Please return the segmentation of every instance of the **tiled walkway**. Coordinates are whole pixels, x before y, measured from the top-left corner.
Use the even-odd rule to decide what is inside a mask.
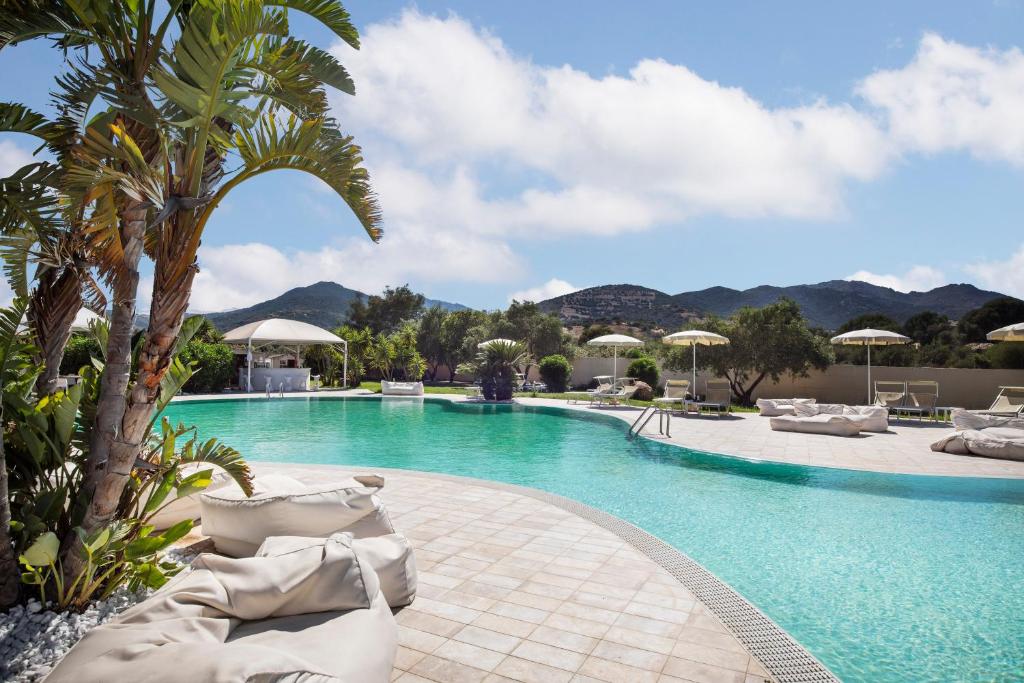
[[[397,528],[415,544],[420,592],[412,605],[398,612],[400,647],[392,679],[406,683],[429,681],[444,683],[517,681],[528,682],[711,682],[754,683],[770,679],[766,670],[710,611],[665,570],[616,535],[576,515],[539,500],[498,488],[424,475],[389,471],[382,495]],[[255,464],[256,474],[274,471],[310,481],[322,481],[325,476],[343,476],[342,471],[331,467]]]

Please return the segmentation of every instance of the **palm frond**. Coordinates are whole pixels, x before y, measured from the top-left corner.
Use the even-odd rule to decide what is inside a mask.
[[[33,39],[43,37],[50,37],[63,49],[87,45],[91,38],[89,32],[81,23],[66,3],[26,0],[7,0],[0,15],[0,49]]]
[[[182,463],[207,463],[219,467],[229,474],[232,478],[247,495],[251,496],[253,492],[252,474],[248,465],[238,451],[213,439],[202,443],[196,448],[189,451],[183,451],[181,457]]]
[[[264,5],[281,7],[304,13],[319,21],[353,48],[359,49],[359,37],[357,29],[351,22],[349,14],[338,0],[264,0]]]
[[[53,186],[57,180],[58,167],[47,162],[35,162],[19,169],[9,177],[0,179],[0,233],[6,233],[26,225],[40,236],[52,233],[60,228],[59,215],[61,207],[59,197],[53,190]]]
[[[18,103],[0,102],[0,132],[18,132],[30,134],[45,139],[42,134],[49,122],[47,118],[41,114],[32,110],[25,106]]]
[[[28,262],[32,246],[36,241],[36,236],[32,231],[22,229],[13,231],[7,234],[0,235],[0,256],[3,262],[2,268],[9,285],[16,296],[23,298],[28,296]]]

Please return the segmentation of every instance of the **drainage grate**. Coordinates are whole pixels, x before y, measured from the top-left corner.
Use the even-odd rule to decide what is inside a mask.
[[[819,683],[840,681],[832,672],[771,619],[728,585],[695,561],[655,536],[613,515],[577,501],[533,488],[461,476],[402,470],[393,470],[404,474],[421,475],[454,481],[467,482],[524,495],[548,503],[596,524],[618,536],[665,569],[707,607],[761,663],[778,683]]]

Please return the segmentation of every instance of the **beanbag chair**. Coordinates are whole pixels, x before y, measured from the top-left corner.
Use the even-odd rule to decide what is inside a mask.
[[[861,426],[849,418],[841,415],[823,414],[805,417],[789,416],[770,417],[770,428],[775,431],[780,431],[842,436],[854,436],[860,433]]]

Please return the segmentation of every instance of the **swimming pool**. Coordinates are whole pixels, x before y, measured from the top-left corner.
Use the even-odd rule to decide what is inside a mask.
[[[380,466],[457,474],[530,486],[580,500],[632,522],[692,556],[758,606],[846,681],[1024,681],[1024,481],[895,475],[752,462],[693,451],[645,439],[625,440],[627,424],[613,417],[552,408],[459,404],[441,400],[288,399],[175,402],[166,411],[170,419],[196,425],[203,436],[217,436],[253,461]]]

